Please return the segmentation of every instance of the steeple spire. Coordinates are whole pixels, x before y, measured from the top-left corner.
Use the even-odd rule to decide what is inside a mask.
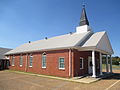
[[[90,32],[92,33],[92,29],[89,25],[89,22],[87,18],[85,7],[85,3],[83,1],[83,3],[82,7],[83,5],[82,12],[80,20],[79,26],[76,27],[76,32],[77,34],[81,33]]]
[[[82,12],[80,20],[79,26],[88,25],[89,27],[89,22],[87,18],[85,7],[85,4],[83,4]]]

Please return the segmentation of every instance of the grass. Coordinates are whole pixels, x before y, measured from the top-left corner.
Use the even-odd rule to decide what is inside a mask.
[[[112,65],[112,68],[115,69],[120,69],[120,66],[118,65]],[[106,64],[102,64],[102,68],[105,69],[106,69]],[[110,65],[109,64],[109,66],[110,66]]]
[[[120,69],[120,66],[118,65],[112,65],[113,69],[115,68],[116,69]]]

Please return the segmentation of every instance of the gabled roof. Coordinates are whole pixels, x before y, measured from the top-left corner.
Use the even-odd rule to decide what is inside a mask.
[[[82,47],[90,47],[88,48],[93,47],[95,48],[106,52],[112,54],[114,53],[112,48],[108,37],[106,32],[104,30],[103,32],[99,32],[95,33],[86,41]]]
[[[3,48],[0,47],[0,59],[4,59],[5,58],[4,54],[13,49]]]
[[[77,34],[79,33],[75,33],[63,35],[50,38],[36,41],[29,43],[24,44],[14,49],[7,53],[6,54],[6,55],[13,54],[22,53],[29,52],[40,51],[45,50],[58,49],[65,48],[74,47],[81,44],[85,41],[85,39],[89,37],[92,33],[90,30],[89,32],[81,33]]]
[[[83,50],[84,49],[88,48],[89,50],[92,49],[90,50],[94,49],[101,50],[108,53],[109,54],[113,54],[113,50],[111,46],[110,42],[107,35],[105,31],[101,32],[94,33],[91,31],[87,31],[89,32],[81,33],[76,33],[63,35],[50,38],[36,41],[29,43],[24,44],[6,53],[6,55],[13,54],[17,54],[30,52],[41,51],[51,50],[58,49],[74,48],[78,47]]]

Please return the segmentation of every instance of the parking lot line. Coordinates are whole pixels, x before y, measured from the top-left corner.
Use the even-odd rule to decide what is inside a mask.
[[[104,90],[109,90],[111,88],[119,82],[120,82],[120,80],[117,81],[111,85],[107,88]]]

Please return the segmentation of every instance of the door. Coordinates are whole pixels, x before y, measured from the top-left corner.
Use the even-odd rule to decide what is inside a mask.
[[[88,58],[88,74],[92,74],[92,57],[90,55]]]

